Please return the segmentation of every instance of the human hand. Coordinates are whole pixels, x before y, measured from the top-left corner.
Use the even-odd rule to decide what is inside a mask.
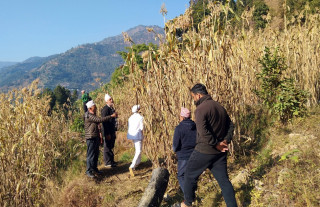
[[[107,140],[111,140],[111,135],[108,135],[105,137]]]
[[[103,145],[103,140],[102,133],[100,133],[100,145]]]
[[[224,152],[228,151],[228,145],[226,140],[225,140],[221,142],[220,142],[216,145],[216,149],[222,152]]]
[[[119,117],[118,116],[117,112],[115,112],[110,116],[113,118]]]

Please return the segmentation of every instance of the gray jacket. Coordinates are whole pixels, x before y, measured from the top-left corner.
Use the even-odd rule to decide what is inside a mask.
[[[87,111],[85,114],[84,129],[85,127],[85,138],[88,139],[95,138],[99,137],[99,129],[98,127],[99,123],[105,122],[111,119],[113,117],[109,116],[103,117],[99,117],[95,115],[90,113]]]

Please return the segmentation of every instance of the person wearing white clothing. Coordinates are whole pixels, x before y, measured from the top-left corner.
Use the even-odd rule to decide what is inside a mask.
[[[130,174],[133,178],[134,176],[133,170],[136,168],[135,167],[139,165],[141,161],[142,142],[143,140],[143,116],[139,114],[140,109],[140,105],[134,105],[132,108],[132,113],[133,113],[128,120],[128,129],[127,138],[133,141],[135,148],[135,155],[129,168],[129,169]]]

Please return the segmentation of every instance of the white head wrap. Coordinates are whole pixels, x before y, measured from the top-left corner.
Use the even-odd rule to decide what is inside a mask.
[[[140,110],[140,105],[134,105],[132,108],[132,113],[134,113],[138,112],[139,108]]]
[[[86,105],[88,109],[95,105],[95,102],[94,104],[93,100],[89,101],[86,103]]]
[[[105,101],[107,101],[112,98],[111,97],[109,94],[105,94]]]

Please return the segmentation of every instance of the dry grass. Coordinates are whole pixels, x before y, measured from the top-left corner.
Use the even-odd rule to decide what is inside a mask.
[[[166,38],[162,43],[158,51],[149,50],[148,55],[144,54],[146,71],[140,70],[134,60],[135,53],[128,59],[127,64],[130,68],[131,73],[128,77],[129,79],[124,88],[113,88],[110,92],[115,96],[121,123],[125,125],[130,113],[131,106],[137,103],[141,105],[146,124],[145,135],[145,150],[155,166],[160,165],[159,158],[164,158],[166,166],[170,169],[175,169],[173,154],[171,149],[173,131],[178,122],[178,116],[181,105],[190,108],[194,111],[195,109],[190,96],[189,89],[196,83],[202,83],[206,85],[210,94],[218,101],[224,105],[237,127],[236,135],[232,147],[232,153],[242,153],[241,146],[243,142],[255,142],[256,137],[250,137],[251,134],[241,134],[241,117],[245,116],[247,106],[256,107],[259,101],[253,90],[259,88],[259,83],[255,75],[261,70],[258,60],[262,55],[265,47],[273,48],[279,47],[282,54],[287,60],[288,69],[285,75],[293,77],[297,86],[310,92],[309,105],[317,104],[319,100],[320,48],[319,42],[320,34],[319,14],[312,16],[307,16],[304,24],[288,27],[283,31],[276,31],[269,27],[262,31],[254,31],[249,24],[252,16],[250,11],[242,15],[243,28],[235,29],[227,19],[220,20],[220,14],[228,10],[227,6],[211,4],[212,15],[203,21],[198,33],[191,30],[183,34],[183,42],[178,41],[175,36],[176,24],[168,24]],[[187,11],[181,20],[185,28],[190,21],[190,11]],[[220,21],[224,22],[223,29],[217,26]]]
[[[147,185],[151,175],[152,170],[149,161],[144,163],[141,163],[135,172],[136,176],[134,178],[130,177],[128,171],[129,163],[120,163],[117,168],[105,168],[99,165],[99,169],[102,171],[102,175],[95,179],[88,179],[84,174],[74,179],[64,187],[57,198],[56,202],[52,206],[74,207],[91,206],[99,207],[106,206],[110,207],[127,206],[137,206],[144,191],[144,189]]]
[[[143,151],[147,154],[154,166],[165,165],[174,176],[176,165],[172,145],[173,130],[178,123],[178,117],[181,105],[195,110],[189,91],[190,87],[199,82],[205,84],[213,98],[223,104],[237,126],[236,135],[233,142],[231,153],[243,155],[245,151],[242,147],[244,143],[255,142],[256,137],[251,135],[249,130],[241,130],[242,117],[246,115],[247,108],[256,106],[259,102],[256,95],[251,91],[258,88],[259,84],[255,76],[260,70],[258,59],[262,56],[265,47],[273,48],[278,46],[282,53],[286,57],[288,68],[286,76],[292,76],[299,87],[310,92],[309,105],[316,105],[320,98],[319,80],[320,76],[320,29],[319,14],[307,16],[304,24],[289,27],[285,24],[284,31],[275,31],[269,27],[262,31],[254,31],[249,24],[251,16],[250,12],[243,14],[243,28],[234,29],[229,21],[220,18],[221,12],[228,11],[228,7],[216,4],[210,6],[212,16],[204,20],[197,33],[191,30],[183,34],[183,42],[178,41],[175,35],[176,25],[168,24],[166,38],[162,43],[158,51],[150,51],[144,55],[146,71],[140,70],[134,60],[135,53],[128,59],[127,63],[131,72],[123,88],[117,87],[112,88],[107,92],[112,94],[115,100],[116,109],[119,113],[119,122],[125,132],[132,105],[139,103],[142,107],[142,113],[145,119],[145,138]],[[1,176],[0,198],[2,206],[44,206],[52,197],[45,187],[60,166],[71,160],[76,153],[79,145],[70,142],[74,134],[70,133],[67,122],[64,117],[56,113],[48,117],[48,100],[37,98],[38,89],[33,84],[30,88],[19,91],[15,90],[6,94],[0,94],[1,114],[0,112]],[[138,203],[137,199],[131,201],[143,191],[132,191],[133,184],[137,186],[146,186],[147,179],[137,179],[133,182],[127,178],[127,165],[115,173],[124,177],[109,176],[109,170],[104,171],[105,177],[98,182],[109,187],[101,191],[91,180],[87,185],[84,177],[82,182],[75,181],[65,188],[66,196],[61,198],[62,205],[70,200],[79,200],[72,206],[94,205],[98,206],[105,205],[110,201],[112,207],[119,203],[129,205],[125,202]],[[259,191],[252,191],[252,205],[256,202],[257,206],[267,202]],[[183,28],[191,27],[190,10],[179,20]],[[307,204],[314,202],[314,198],[308,197],[303,188],[299,191]],[[100,92],[96,100],[99,109],[104,106],[104,94]],[[317,180],[311,179],[308,185],[304,185],[306,190],[313,187]],[[93,199],[89,200],[84,199],[78,195],[87,194],[92,195]],[[120,197],[115,196],[123,187],[128,187]],[[307,158],[312,156],[301,150],[301,158]],[[286,194],[291,200],[296,199],[298,194]],[[297,164],[312,172],[304,163]],[[223,28],[217,26],[219,22],[224,21]],[[170,189],[176,182],[171,178]],[[123,186],[112,187],[121,181]],[[289,160],[287,165],[296,165]],[[299,175],[293,179],[299,179],[303,175]],[[293,184],[289,189],[295,189]],[[130,195],[130,191],[137,194]]]
[[[37,83],[35,81],[30,87],[20,90],[15,90],[11,91],[6,94],[0,94],[0,148],[0,163],[1,161],[0,170],[1,175],[0,182],[0,196],[1,206],[45,206],[45,203],[50,201],[52,193],[50,189],[46,189],[46,185],[51,182],[50,179],[57,175],[59,168],[63,167],[75,157],[79,146],[75,140],[76,136],[69,131],[67,121],[63,115],[54,112],[49,116],[49,100],[46,98],[37,98],[40,91],[37,87]]]
[[[131,72],[124,87],[110,87],[108,92],[104,89],[98,95],[96,101],[100,109],[104,104],[103,98],[105,92],[112,94],[115,100],[116,109],[119,113],[119,120],[122,130],[126,131],[127,121],[131,113],[131,107],[135,104],[140,104],[142,108],[142,113],[145,119],[145,132],[144,151],[150,159],[154,166],[165,165],[173,175],[175,175],[176,169],[175,157],[172,151],[172,138],[174,129],[178,122],[178,117],[181,105],[195,110],[189,90],[196,82],[205,84],[213,98],[223,104],[237,126],[234,140],[231,146],[231,154],[239,156],[246,155],[254,150],[245,148],[261,139],[258,134],[254,132],[255,125],[264,124],[257,108],[259,101],[253,90],[259,88],[259,83],[255,75],[261,70],[258,60],[263,54],[265,47],[273,48],[279,47],[282,55],[286,58],[287,70],[285,76],[293,77],[297,86],[304,90],[309,91],[310,95],[308,102],[309,106],[317,104],[320,98],[319,82],[320,72],[320,47],[319,43],[320,35],[320,29],[319,14],[307,16],[304,24],[292,26],[285,26],[283,31],[275,30],[269,26],[265,30],[255,31],[250,24],[252,16],[250,11],[242,15],[242,28],[234,29],[229,21],[219,18],[224,9],[229,10],[220,4],[211,5],[212,16],[204,20],[197,33],[191,30],[183,34],[183,41],[178,41],[175,35],[176,25],[182,25],[181,28],[187,28],[191,23],[189,11],[174,24],[168,24],[166,38],[161,44],[159,50],[155,51],[151,49],[143,54],[146,70],[142,71],[134,61],[136,53],[129,56],[126,64],[130,67]],[[242,201],[260,204],[261,194],[255,195],[238,195]],[[258,169],[262,171],[269,165],[269,160],[261,155],[262,162]],[[208,192],[219,191],[211,183],[210,186],[205,185],[200,191]],[[243,127],[243,122],[250,113],[255,114],[251,124]],[[169,190],[176,186],[175,176],[171,176]],[[220,20],[224,22],[223,29],[217,26]],[[219,202],[219,197],[214,199]]]

